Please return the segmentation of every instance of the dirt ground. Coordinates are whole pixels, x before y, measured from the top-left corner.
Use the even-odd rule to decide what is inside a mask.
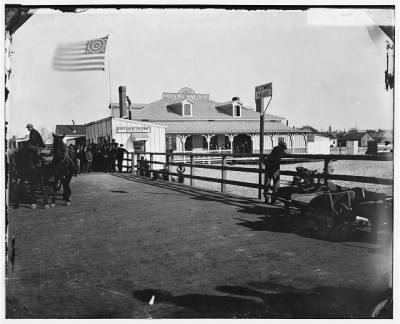
[[[30,209],[26,206],[10,210],[10,238],[15,236],[15,261],[8,265],[6,280],[6,318],[66,319],[113,318],[143,319],[150,318],[284,318],[369,318],[373,308],[391,286],[392,268],[392,232],[384,229],[378,231],[378,241],[372,241],[367,230],[358,230],[345,242],[334,242],[313,236],[301,215],[277,207],[265,205],[258,200],[197,189],[175,183],[145,179],[136,176],[96,173],[74,176],[72,184],[72,206],[64,206],[60,200],[53,209]]]

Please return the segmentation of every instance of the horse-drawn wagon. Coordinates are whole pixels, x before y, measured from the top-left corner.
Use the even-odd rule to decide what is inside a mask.
[[[338,186],[329,181],[325,184],[320,182],[323,175],[314,170],[308,170],[302,167],[295,168],[298,174],[294,177],[291,186],[281,187],[275,194],[267,193],[266,198],[267,202],[279,201],[283,203],[286,209],[296,209],[308,224],[316,236],[336,241],[345,240],[349,239],[354,230],[361,227],[369,227],[374,240],[376,237],[378,228],[383,225],[390,229],[393,222],[393,210],[392,197],[382,194],[369,191],[359,187],[351,188],[346,188]]]

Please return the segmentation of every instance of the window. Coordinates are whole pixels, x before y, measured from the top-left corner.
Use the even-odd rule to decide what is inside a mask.
[[[183,104],[183,116],[191,116],[192,114],[192,109],[191,104],[187,103]]]
[[[236,117],[240,117],[241,115],[241,107],[238,105],[234,105],[233,108],[233,116]]]
[[[176,135],[166,135],[166,147],[167,151],[171,151],[176,150]]]

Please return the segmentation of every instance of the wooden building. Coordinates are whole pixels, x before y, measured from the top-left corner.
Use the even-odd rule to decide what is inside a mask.
[[[367,147],[368,145],[368,141],[372,141],[374,139],[366,132],[351,132],[353,133],[348,133],[338,137],[338,146],[339,146],[343,147],[348,146],[347,142],[357,142],[357,146],[360,147]]]
[[[212,151],[242,153],[258,153],[260,138],[259,134],[260,124],[260,114],[251,108],[244,106],[239,97],[235,97],[225,102],[217,102],[211,99],[209,94],[198,93],[187,87],[181,89],[175,93],[164,92],[160,99],[147,104],[133,104],[127,96],[125,87],[120,87],[120,103],[114,103],[110,105],[112,117],[120,116],[140,122],[150,122],[165,127],[166,139],[166,149],[170,152],[203,152]],[[289,127],[286,119],[282,117],[266,114],[264,128],[264,152],[268,154],[281,139],[286,142],[289,150],[293,153],[307,153],[307,131]]]
[[[154,152],[165,153],[165,126],[121,118],[106,117],[106,118],[91,122],[85,125],[87,146],[92,143],[101,145],[107,143],[113,143],[123,144],[125,149],[130,153],[141,152]],[[153,161],[165,162],[165,156],[155,156]],[[162,167],[157,165],[153,168],[160,168]],[[137,160],[133,160],[134,164],[136,164]]]
[[[74,124],[72,125],[56,125],[56,129],[55,133],[58,135],[63,135],[64,137],[64,141],[67,145],[71,144],[78,145],[85,145],[86,143],[86,133],[85,126],[83,125],[78,125]]]

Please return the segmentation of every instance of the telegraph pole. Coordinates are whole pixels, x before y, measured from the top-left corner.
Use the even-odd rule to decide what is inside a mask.
[[[264,129],[265,113],[272,99],[272,82],[255,87],[255,91],[256,111],[260,113],[260,132],[259,136],[260,140],[259,173],[259,185],[262,185],[263,164],[264,142]],[[265,108],[264,104],[264,99],[268,97],[270,98]],[[258,193],[258,199],[261,199],[261,188],[259,188]]]

